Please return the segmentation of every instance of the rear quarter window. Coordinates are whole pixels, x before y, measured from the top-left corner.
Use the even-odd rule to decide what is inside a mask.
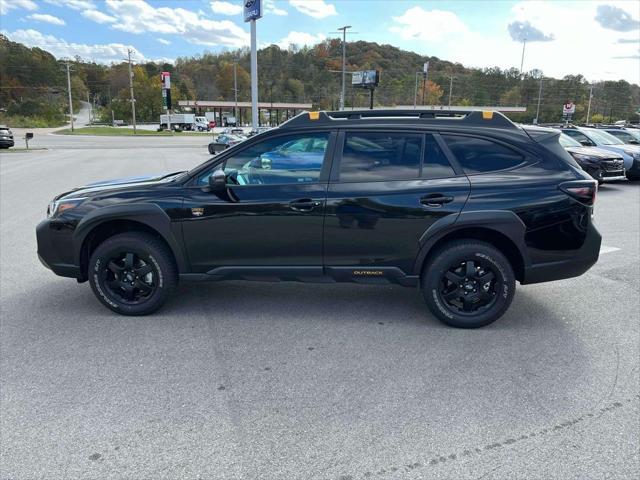
[[[523,163],[525,159],[523,155],[512,149],[490,140],[474,137],[447,134],[442,136],[451,151],[466,174],[476,174],[507,169],[515,167]]]

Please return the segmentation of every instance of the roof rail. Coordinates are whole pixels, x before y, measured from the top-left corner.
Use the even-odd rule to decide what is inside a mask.
[[[281,124],[280,128],[288,128],[310,126],[338,126],[346,124],[352,121],[360,121],[367,124],[373,123],[377,124],[386,123],[390,120],[399,121],[405,123],[431,125],[456,125],[474,127],[513,129],[520,128],[500,112],[489,110],[482,111],[478,110],[471,111],[450,109],[442,110],[396,110],[392,109],[378,110],[368,110],[322,111],[303,112]]]

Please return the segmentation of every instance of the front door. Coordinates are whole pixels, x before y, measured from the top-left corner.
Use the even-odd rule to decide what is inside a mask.
[[[327,159],[332,136],[328,131],[271,136],[260,142],[254,143],[199,175],[189,189],[184,202],[183,234],[193,273],[215,272],[218,267],[279,267],[312,266],[322,270],[322,236],[329,164]],[[207,191],[208,179],[213,171],[222,168],[226,174],[229,194],[219,196]]]
[[[325,225],[325,263],[326,267],[383,267],[398,268],[410,276],[420,246],[420,238],[434,222],[445,216],[459,213],[467,199],[470,190],[469,181],[464,174],[456,175],[434,135],[419,132],[379,131],[347,131],[340,134],[328,192]]]

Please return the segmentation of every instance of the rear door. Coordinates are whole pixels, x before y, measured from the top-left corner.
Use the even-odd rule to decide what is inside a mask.
[[[327,196],[324,237],[325,267],[397,267],[410,275],[419,249],[419,238],[437,219],[460,212],[469,194],[469,182],[466,176],[455,171],[448,161],[437,138],[433,135],[417,131],[370,130],[354,131],[348,130],[339,133]]]

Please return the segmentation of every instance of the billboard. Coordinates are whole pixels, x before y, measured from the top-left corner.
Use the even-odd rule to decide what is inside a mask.
[[[244,21],[248,22],[252,20],[256,20],[262,17],[261,0],[244,0]]]
[[[379,79],[380,75],[378,70],[367,70],[363,71],[353,72],[352,77],[352,87],[359,88],[375,88],[379,83]]]

